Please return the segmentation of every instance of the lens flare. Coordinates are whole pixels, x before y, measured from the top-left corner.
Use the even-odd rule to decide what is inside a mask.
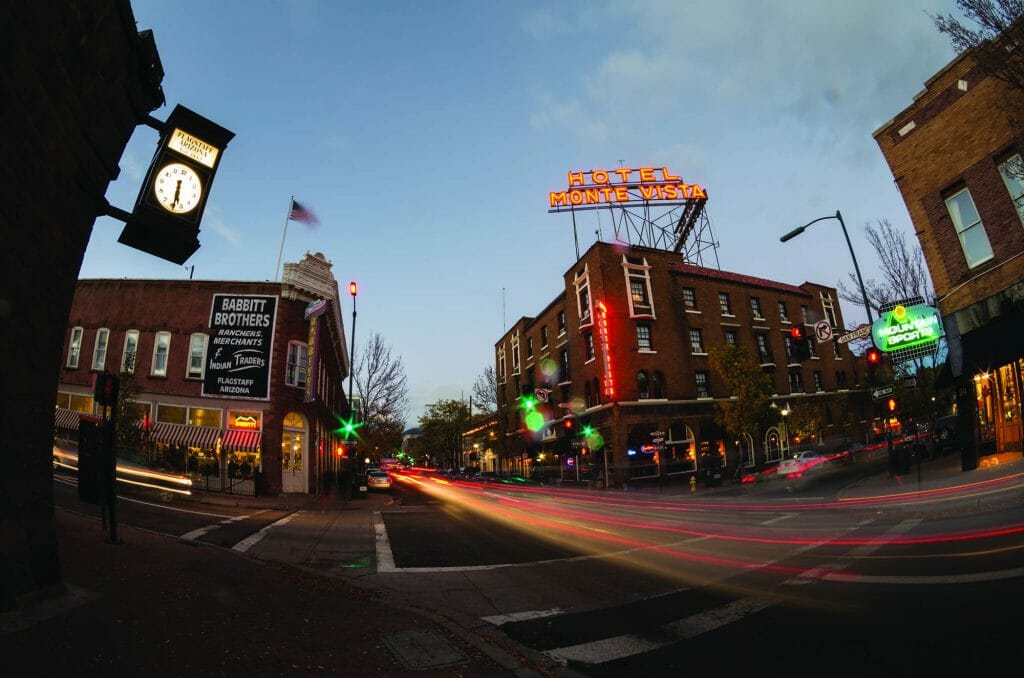
[[[544,427],[544,416],[536,411],[531,411],[525,418],[526,425],[531,431],[536,432],[540,430]]]
[[[545,358],[540,361],[539,366],[541,373],[548,377],[554,377],[558,371],[558,365],[552,358]]]

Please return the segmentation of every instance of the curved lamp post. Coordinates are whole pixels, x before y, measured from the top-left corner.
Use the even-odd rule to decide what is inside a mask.
[[[352,316],[352,331],[349,370],[350,368],[348,395],[350,421],[354,421],[353,392],[353,380],[355,367],[354,360],[355,331],[356,317],[356,309],[357,283],[353,281],[349,285],[349,292],[352,298],[353,305]]]
[[[846,228],[839,210],[834,215],[826,216],[814,220],[787,233],[780,238],[780,242],[784,243],[804,232],[809,226],[820,221],[831,219],[837,219],[841,225],[851,256],[860,288],[867,318],[868,324],[872,324],[872,319],[871,308],[851,242]]]

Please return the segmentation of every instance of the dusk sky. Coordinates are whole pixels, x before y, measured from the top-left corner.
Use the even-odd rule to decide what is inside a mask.
[[[340,285],[346,332],[352,320],[347,281],[359,282],[356,349],[378,332],[405,364],[411,392],[407,423],[414,427],[428,402],[469,396],[474,381],[493,360],[493,345],[515,319],[541,311],[561,290],[562,276],[575,260],[571,217],[548,213],[548,191],[565,189],[567,171],[660,166],[708,190],[707,210],[721,268],[798,285],[807,280],[835,286],[853,267],[837,221],[829,219],[783,245],[778,236],[802,224],[841,210],[865,279],[879,276],[876,261],[863,236],[865,224],[885,218],[912,236],[909,215],[871,133],[912,103],[926,80],[955,57],[947,38],[937,32],[929,15],[953,10],[953,0],[728,0],[703,3],[675,0],[469,2],[201,1],[131,0],[140,30],[152,29],[163,64],[166,105],[152,114],[162,121],[179,102],[236,133],[224,154],[203,220],[199,251],[182,267],[116,243],[122,224],[105,216],[96,222],[80,277],[187,278],[222,280],[273,280],[291,195],[319,216],[319,228],[289,222],[283,260],[298,261],[306,251],[325,254]],[[120,162],[122,173],[106,195],[112,204],[130,211],[156,146],[157,131],[140,125]],[[581,251],[594,242],[598,228],[611,241],[608,217],[577,216]],[[848,326],[864,321],[863,312],[843,303]]]

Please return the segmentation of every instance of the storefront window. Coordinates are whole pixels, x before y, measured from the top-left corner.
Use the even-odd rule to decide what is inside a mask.
[[[68,409],[78,412],[90,414],[94,411],[94,402],[91,396],[71,394],[70,397],[70,405]]]
[[[157,408],[157,421],[161,423],[180,424],[186,424],[188,419],[188,412],[187,408],[178,406],[159,404]]]
[[[200,426],[214,428],[221,428],[222,410],[216,409],[189,408],[189,423],[194,426]]]

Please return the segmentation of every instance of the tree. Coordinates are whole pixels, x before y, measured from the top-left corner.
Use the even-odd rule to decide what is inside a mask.
[[[424,448],[430,456],[440,458],[444,467],[455,468],[461,466],[462,453],[461,444],[462,433],[465,431],[470,420],[468,406],[460,400],[448,400],[442,399],[427,405],[427,411],[419,420]]]
[[[772,389],[771,379],[747,348],[728,343],[709,347],[709,363],[725,382],[732,400],[717,403],[718,414],[715,421],[732,434],[749,433],[755,440],[759,439],[762,430],[772,423],[774,416],[770,406]]]
[[[136,402],[141,390],[132,373],[122,372],[119,376],[119,383],[118,400],[116,410],[116,418],[117,424],[116,433],[118,445],[138,451],[141,446],[143,437],[142,425],[143,421],[143,413],[138,403]]]
[[[487,366],[481,374],[477,378],[473,385],[472,394],[474,407],[489,415],[493,415],[498,410],[497,385],[494,366]]]
[[[821,434],[822,424],[821,409],[813,403],[800,401],[791,408],[786,418],[786,423],[788,434],[791,438],[795,437],[799,442],[810,441]]]
[[[867,224],[865,228],[867,239],[879,262],[882,273],[882,280],[868,279],[863,283],[870,304],[876,316],[880,307],[890,302],[920,297],[930,303],[934,298],[934,292],[920,246],[908,244],[905,234],[898,230],[886,219],[878,219],[876,225]],[[849,273],[849,286],[840,280],[838,290],[841,299],[863,308],[864,303],[856,275]]]
[[[361,399],[362,423],[359,433],[365,449],[370,450],[376,447],[381,451],[398,449],[401,445],[401,438],[407,407],[408,390],[407,379],[401,358],[393,355],[391,347],[384,342],[380,334],[374,333],[367,341],[361,353],[357,355],[354,379]]]

